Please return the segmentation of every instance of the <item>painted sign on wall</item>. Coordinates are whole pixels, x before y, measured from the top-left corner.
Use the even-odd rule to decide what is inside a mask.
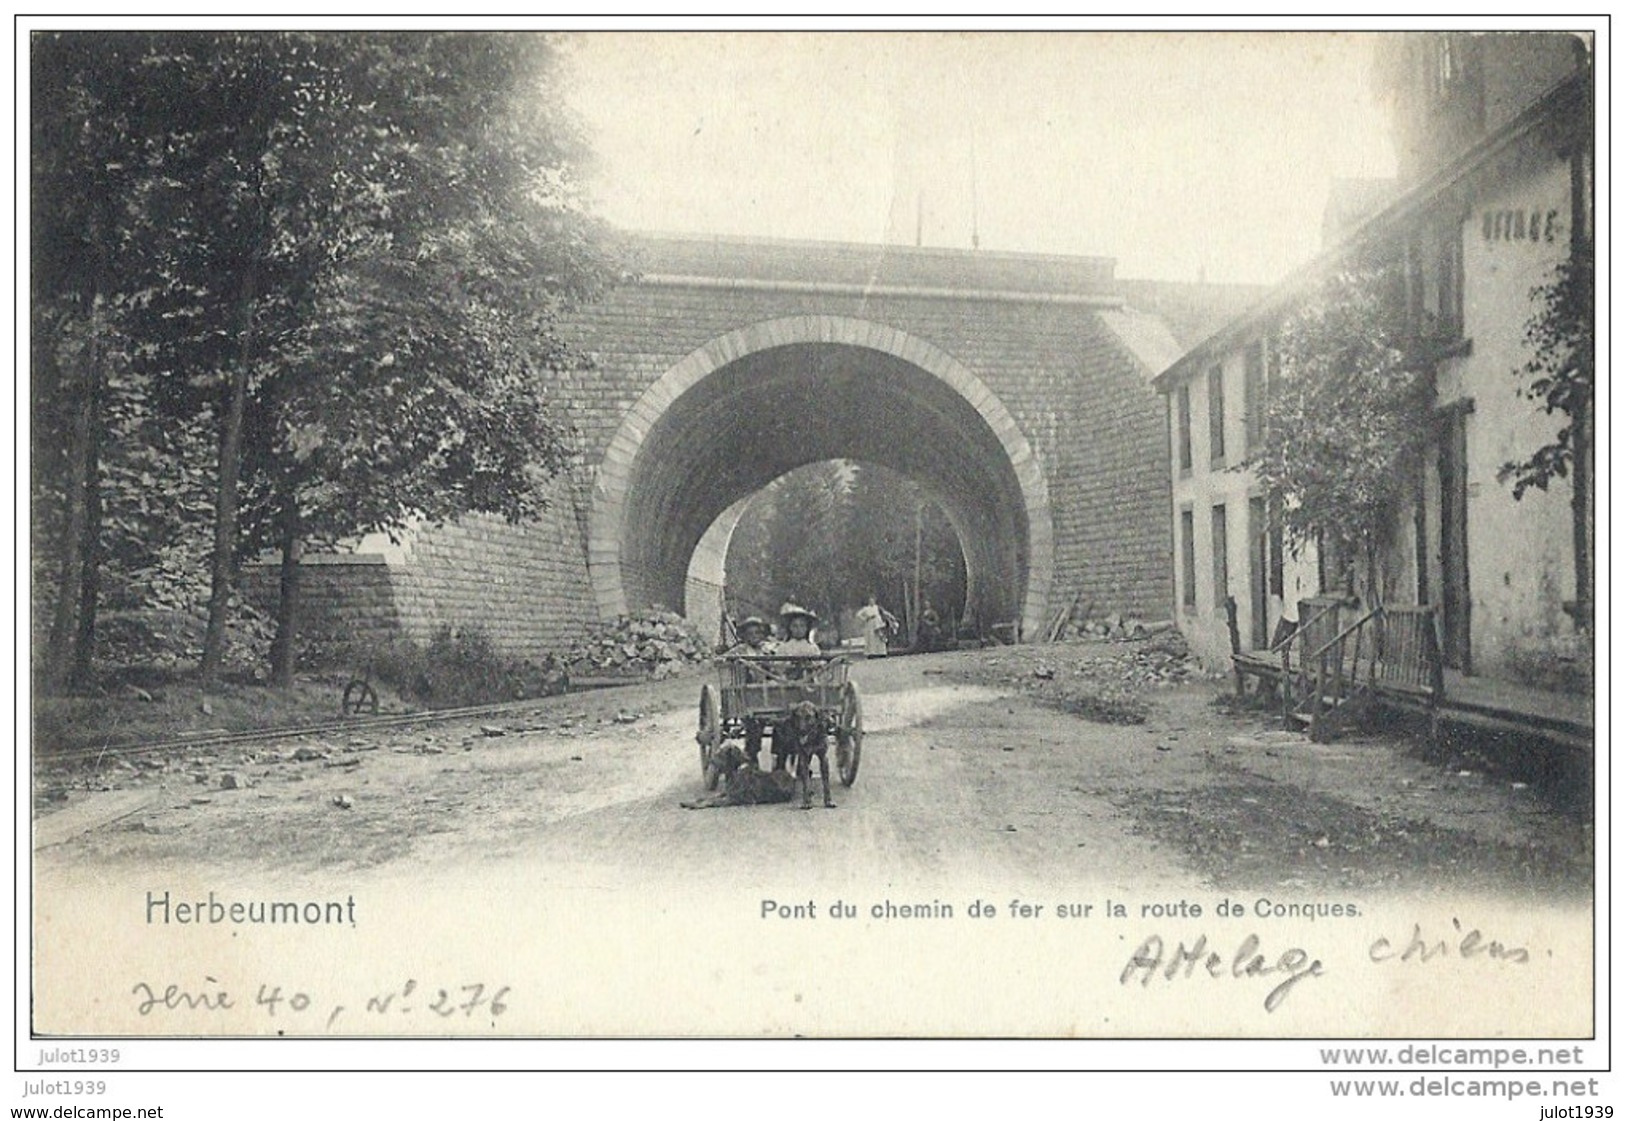
[[[1561,235],[1561,212],[1556,209],[1542,210],[1530,209],[1499,209],[1484,211],[1481,224],[1483,240],[1490,242],[1505,241],[1556,242]]]

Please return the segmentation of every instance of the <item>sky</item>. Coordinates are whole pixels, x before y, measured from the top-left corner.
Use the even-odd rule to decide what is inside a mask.
[[[613,33],[583,35],[574,51],[571,89],[599,159],[592,192],[598,213],[627,229],[972,247],[973,230],[982,249],[1112,256],[1122,277],[1271,284],[1316,253],[1329,181],[1394,174],[1387,115],[1369,84],[1372,37],[1345,33],[1055,32]]]

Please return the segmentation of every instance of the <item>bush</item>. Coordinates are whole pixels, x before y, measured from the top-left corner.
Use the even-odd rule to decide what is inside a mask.
[[[387,643],[358,650],[352,660],[357,667],[368,667],[373,680],[394,689],[402,699],[434,708],[467,707],[563,693],[569,682],[558,660],[549,654],[540,665],[529,660],[508,658],[496,650],[488,635],[478,627],[453,628],[444,625],[434,633],[426,647],[402,636]]]
[[[1540,640],[1532,639],[1510,645],[1507,655],[1508,671],[1514,680],[1534,688],[1583,695],[1594,693],[1594,651],[1587,635],[1569,635]]]

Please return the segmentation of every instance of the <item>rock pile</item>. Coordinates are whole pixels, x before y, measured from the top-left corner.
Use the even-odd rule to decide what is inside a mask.
[[[1042,700],[1093,721],[1118,724],[1144,723],[1151,713],[1150,691],[1184,682],[1200,674],[1181,633],[1172,627],[1158,627],[1148,636],[1107,645],[1091,640],[997,648],[951,672],[982,683],[1018,688]]]
[[[1169,630],[1157,634],[1148,641],[1137,646],[1128,656],[1125,677],[1133,681],[1148,684],[1176,684],[1190,679],[1199,674],[1199,668],[1190,655],[1188,645],[1179,630]]]
[[[678,673],[687,666],[706,661],[712,655],[709,645],[686,619],[672,612],[656,609],[642,614],[620,617],[612,624],[571,649],[567,659],[572,677],[613,676],[663,678]]]
[[[1057,638],[1089,638],[1113,641],[1133,641],[1155,636],[1176,629],[1173,621],[1148,622],[1113,612],[1103,617],[1074,622],[1070,620],[1058,629]]]

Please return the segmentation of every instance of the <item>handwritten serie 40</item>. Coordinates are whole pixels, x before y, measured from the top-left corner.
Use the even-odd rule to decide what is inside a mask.
[[[472,1019],[480,1012],[494,1021],[509,1009],[510,987],[476,983],[447,987],[426,986],[411,978],[397,988],[336,1002],[302,990],[262,982],[247,1000],[212,977],[205,976],[203,986],[187,987],[173,983],[158,987],[144,981],[135,983],[131,991],[137,1013],[144,1017],[171,1012],[219,1013],[245,1007],[272,1019],[297,1020],[312,1016],[325,1016],[324,1030],[332,1030],[341,1020],[369,1022],[375,1027],[380,1019],[407,1016]]]

